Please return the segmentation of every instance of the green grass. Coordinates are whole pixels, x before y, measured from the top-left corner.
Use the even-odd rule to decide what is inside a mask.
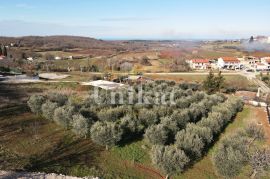
[[[120,159],[132,161],[140,163],[149,164],[150,162],[149,151],[151,148],[147,146],[143,140],[139,141],[137,141],[120,147],[118,146],[112,148],[111,151],[112,155],[116,156],[114,157],[119,157]]]

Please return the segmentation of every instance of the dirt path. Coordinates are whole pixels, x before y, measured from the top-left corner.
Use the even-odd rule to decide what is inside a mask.
[[[267,114],[265,107],[257,108],[259,107],[251,107],[253,112],[251,118],[253,119],[250,119],[258,123],[262,124],[262,126],[264,130],[266,138],[267,143],[270,144],[270,126],[268,121]]]
[[[256,107],[251,107],[252,111],[252,115],[250,117],[250,121],[253,121],[259,124],[261,124],[262,127],[265,133],[266,140],[269,145],[270,145],[270,126],[268,122],[267,113],[265,108],[263,107],[260,108]]]

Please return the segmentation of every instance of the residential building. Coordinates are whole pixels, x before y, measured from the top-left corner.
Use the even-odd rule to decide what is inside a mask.
[[[218,68],[222,69],[226,69],[231,70],[241,69],[243,66],[238,58],[232,57],[222,57],[218,58],[218,63],[217,61]]]
[[[209,59],[193,59],[187,62],[189,63],[189,64],[192,69],[201,70],[203,70],[211,68],[210,62]]]

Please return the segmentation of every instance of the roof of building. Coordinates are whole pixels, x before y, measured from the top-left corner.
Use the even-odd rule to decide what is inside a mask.
[[[119,83],[109,81],[101,80],[96,80],[98,81],[87,82],[83,82],[80,84],[87,86],[92,86],[101,88],[107,90],[112,90],[122,88],[126,86],[126,85]]]
[[[192,59],[192,61],[191,59],[192,63],[209,63],[209,59]]]
[[[235,57],[221,57],[221,60],[222,58],[224,62],[240,62],[239,59],[238,59]]]
[[[267,66],[263,63],[257,62],[256,65],[261,66]]]

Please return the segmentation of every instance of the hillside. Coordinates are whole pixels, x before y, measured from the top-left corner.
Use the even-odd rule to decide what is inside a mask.
[[[26,36],[24,37],[0,37],[0,43],[4,44],[8,44],[12,43],[17,45],[18,46],[31,48],[36,47],[34,48],[47,49],[62,49],[81,48],[85,49],[94,48],[104,48],[108,49],[120,47],[118,45],[112,42],[100,40],[92,38],[87,37],[71,36]]]

